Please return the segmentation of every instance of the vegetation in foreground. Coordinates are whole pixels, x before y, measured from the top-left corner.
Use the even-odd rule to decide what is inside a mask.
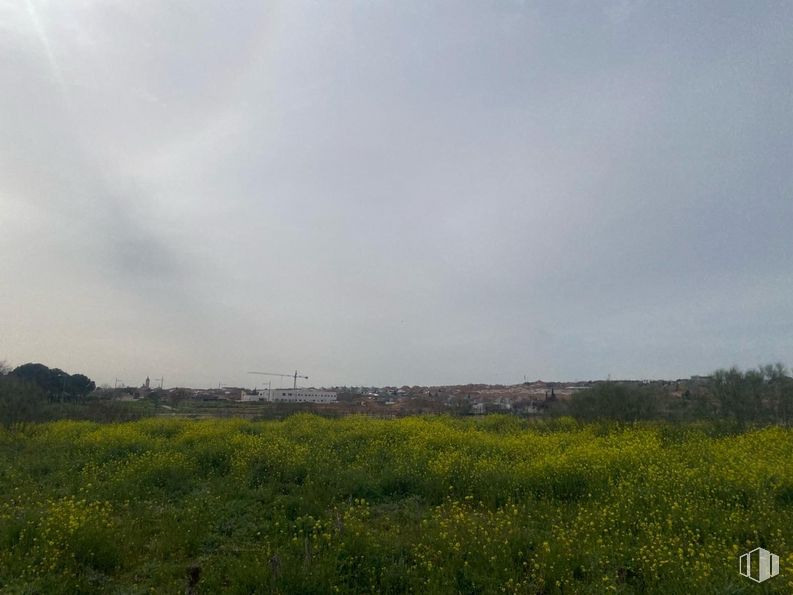
[[[372,419],[353,417],[335,420],[300,414],[281,421],[147,419],[120,424],[62,421],[0,432],[0,591],[12,593],[267,593],[386,593],[390,592],[465,593],[711,593],[788,592],[793,588],[793,549],[788,542],[793,521],[793,430],[775,427],[732,433],[713,425],[603,424],[580,425],[569,419],[536,424],[513,417]],[[737,573],[737,555],[758,545],[780,554],[781,575],[759,587]]]

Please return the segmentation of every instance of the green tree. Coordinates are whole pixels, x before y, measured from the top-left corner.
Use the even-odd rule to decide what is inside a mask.
[[[641,387],[611,382],[595,384],[592,388],[576,393],[570,400],[569,413],[576,418],[584,420],[607,419],[622,421],[635,421],[654,418],[658,413],[658,399],[654,391]]]
[[[96,386],[94,381],[82,374],[74,374],[66,378],[65,385],[65,392],[73,398],[83,398],[95,390]]]
[[[790,421],[793,417],[793,382],[784,366],[778,362],[777,364],[763,366],[743,372],[735,367],[718,370],[712,376],[711,390],[719,403],[721,416],[734,419],[742,423],[765,421]]]
[[[83,374],[70,375],[59,368],[50,368],[40,363],[26,363],[14,369],[11,373],[15,378],[38,385],[50,399],[57,401],[82,399],[95,389],[95,383]]]
[[[778,421],[786,423],[793,421],[793,381],[784,365],[780,363],[762,366],[760,370],[764,376],[766,385],[766,397],[768,400],[768,405],[774,418]]]
[[[64,379],[65,373],[58,369],[52,369],[40,363],[26,363],[15,368],[10,374],[19,379],[36,385],[44,391],[46,395],[52,399],[60,396],[63,391]]]

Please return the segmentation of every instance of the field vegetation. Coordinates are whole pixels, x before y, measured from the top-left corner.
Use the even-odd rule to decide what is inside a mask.
[[[533,422],[503,415],[480,418],[412,417],[389,421],[354,416],[333,420],[302,414],[278,421],[148,419],[110,424],[68,420],[0,429],[0,591],[11,593],[531,593],[786,593],[793,590],[793,458],[793,430],[780,427],[741,427],[733,423],[577,422],[569,418]],[[780,554],[781,575],[759,587],[737,573],[739,554],[759,545]]]

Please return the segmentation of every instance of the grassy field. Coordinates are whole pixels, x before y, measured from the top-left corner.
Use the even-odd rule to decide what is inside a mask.
[[[580,426],[570,420],[536,423],[496,415],[477,420],[419,417],[387,420],[353,417],[334,420],[299,414],[282,421],[152,419],[122,424],[59,421],[0,434],[0,591],[11,593],[270,593],[388,593],[740,593],[793,592],[793,430],[774,427],[733,434],[705,425]],[[738,574],[738,554],[761,545],[780,555],[781,575],[759,586]]]

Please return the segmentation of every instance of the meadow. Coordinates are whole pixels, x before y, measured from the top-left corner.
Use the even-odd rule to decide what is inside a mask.
[[[7,593],[669,593],[789,593],[793,585],[793,430],[777,427],[737,430],[711,424],[580,424],[570,419],[535,422],[500,415],[481,418],[420,417],[386,420],[357,417],[329,419],[303,414],[278,421],[148,419],[115,425],[61,420],[0,431],[0,591]],[[738,574],[738,555],[760,545],[780,555],[780,575],[759,586]]]

